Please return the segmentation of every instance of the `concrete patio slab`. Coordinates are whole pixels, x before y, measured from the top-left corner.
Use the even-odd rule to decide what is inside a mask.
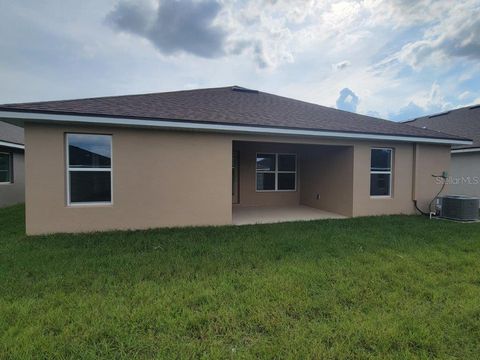
[[[259,224],[264,223],[273,223],[295,221],[326,219],[341,219],[346,218],[345,216],[318,209],[306,206],[300,205],[299,206],[279,207],[267,207],[253,206],[249,207],[239,206],[234,206],[232,210],[233,224],[236,225]]]

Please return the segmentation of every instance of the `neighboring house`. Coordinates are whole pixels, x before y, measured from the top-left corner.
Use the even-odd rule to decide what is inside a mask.
[[[230,87],[161,93],[6,105],[0,106],[0,118],[25,127],[26,161],[26,226],[28,234],[197,225],[221,225],[238,223],[238,214],[248,212],[254,217],[258,209],[265,208],[273,211],[282,208],[322,211],[327,215],[358,216],[388,214],[415,214],[414,199],[422,207],[426,207],[440,186],[431,175],[449,169],[450,145],[470,145],[471,141],[465,138],[334,109],[253,90],[234,86]]]
[[[0,121],[0,207],[24,202],[25,198],[24,161],[23,128]]]
[[[419,118],[406,122],[407,124],[416,126],[425,129],[430,129],[473,139],[473,143],[469,145],[462,145],[458,144],[453,146],[451,152],[451,163],[448,180],[449,186],[449,193],[454,194],[480,197],[480,105],[477,105],[453,110],[438,114]]]

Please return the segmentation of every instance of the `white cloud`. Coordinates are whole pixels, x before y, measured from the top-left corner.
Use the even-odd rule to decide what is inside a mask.
[[[151,20],[152,12],[141,12],[142,7],[136,3],[119,3],[109,18],[125,31],[143,34],[163,51],[172,52],[178,48],[205,57],[224,55],[237,56],[244,54],[261,69],[275,69],[282,65],[294,63],[303,53],[311,51],[312,47],[328,50],[326,56],[353,51],[361,46],[365,50],[373,50],[387,40],[379,30],[386,28],[400,28],[415,25],[429,24],[422,39],[406,43],[401,49],[380,61],[375,69],[383,70],[401,63],[418,69],[425,63],[441,63],[449,56],[476,56],[479,36],[474,36],[480,20],[469,14],[478,0],[466,0],[463,4],[453,6],[447,1],[420,0],[416,1],[394,0],[390,1],[372,0],[359,1],[349,0],[342,1],[296,0],[231,1],[225,0],[218,3],[213,0],[194,1],[195,7],[201,16],[191,16],[191,11],[182,16],[177,15],[192,7],[172,0],[162,0],[159,7],[172,8],[168,16]],[[167,30],[172,26],[161,23],[170,20],[183,31],[173,31],[172,34],[183,33],[190,36],[173,37],[170,42],[169,31],[144,30],[145,24],[139,23],[139,14],[143,14],[144,23],[156,24]],[[196,31],[188,32],[191,27],[189,18],[200,18]],[[337,70],[345,67],[340,62]],[[156,0],[148,0],[150,6]],[[201,38],[195,42],[196,34]]]
[[[352,64],[349,61],[345,60],[332,65],[333,69],[336,70],[343,70],[350,66]]]
[[[356,111],[386,117],[412,104],[410,110],[416,107],[421,111],[460,105],[480,96],[480,62],[474,62],[479,37],[476,30],[480,0],[454,2],[443,0],[257,0],[187,0],[191,4],[209,3],[218,5],[203,13],[200,29],[208,29],[198,41],[167,41],[165,33],[151,35],[153,24],[175,29],[181,24],[190,22],[185,14],[191,14],[191,7],[159,24],[158,0],[129,1],[141,10],[142,6],[153,11],[140,13],[140,24],[131,18],[121,34],[105,24],[104,18],[127,0],[85,0],[81,3],[25,0],[21,2],[8,2],[0,16],[0,30],[10,35],[0,39],[0,77],[8,79],[0,91],[3,101],[30,100],[171,90],[187,87],[207,87],[237,84],[334,107],[340,91],[345,88],[354,89],[357,98]],[[160,0],[160,4],[170,3],[181,9],[185,2]],[[14,81],[19,73],[23,81]],[[461,94],[469,91],[470,97]],[[76,14],[68,18],[64,14]]]
[[[438,108],[442,110],[446,109],[452,105],[449,102],[445,100],[445,98],[438,83],[434,82],[431,87],[430,90],[422,93],[416,94],[412,97],[412,101],[413,101],[421,107],[425,109]]]
[[[389,114],[389,118],[396,120],[408,120],[423,115],[441,112],[453,108],[453,104],[446,100],[439,84],[434,81],[429,90],[422,91],[414,94],[406,100],[407,104],[402,107],[396,112]]]
[[[470,97],[471,97],[471,93],[469,91],[465,91],[459,95],[458,98],[460,100],[464,100]]]
[[[422,14],[424,18],[421,23],[430,21],[433,25],[427,26],[421,38],[404,44],[400,50],[387,57],[377,64],[378,69],[406,65],[416,70],[420,70],[427,66],[440,66],[448,62],[452,58],[461,57],[467,60],[478,61],[480,57],[480,8],[478,0],[466,0],[461,2],[439,1],[421,1],[411,7],[401,7],[399,13],[404,12],[416,18],[413,14]],[[402,24],[401,20],[398,24]]]

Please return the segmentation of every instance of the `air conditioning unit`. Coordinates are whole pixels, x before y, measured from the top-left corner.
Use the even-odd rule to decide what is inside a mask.
[[[460,195],[447,195],[440,198],[441,202],[441,207],[440,216],[444,218],[460,221],[472,221],[479,220],[479,200],[478,198]]]

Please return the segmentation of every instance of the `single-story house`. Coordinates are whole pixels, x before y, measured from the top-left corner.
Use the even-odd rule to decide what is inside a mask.
[[[25,202],[24,156],[24,142],[23,128],[0,121],[0,207],[21,203]]]
[[[346,217],[387,214],[415,214],[414,200],[422,207],[426,207],[440,186],[431,175],[441,173],[450,167],[450,145],[470,145],[471,141],[466,138],[339,110],[254,90],[235,86],[228,87],[146,94],[4,105],[0,106],[0,119],[23,126],[25,130],[26,162],[26,228],[28,234],[34,234],[178,226],[239,224],[246,219],[275,216],[277,209],[289,209],[282,218],[312,210],[325,215]]]
[[[423,129],[430,129],[473,139],[473,143],[469,145],[455,144],[451,150],[451,162],[448,180],[449,188],[449,192],[452,194],[464,195],[480,197],[480,105],[476,105],[418,118],[406,122],[407,124],[419,127]]]

